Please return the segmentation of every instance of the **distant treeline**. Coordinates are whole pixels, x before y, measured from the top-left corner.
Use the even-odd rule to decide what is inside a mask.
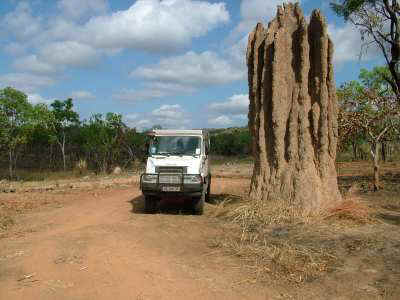
[[[251,138],[250,133],[247,127],[243,128],[236,128],[220,129],[210,130],[211,153],[224,156],[246,156],[251,154]]]
[[[116,165],[126,169],[137,163],[144,163],[147,153],[148,137],[146,132],[140,132],[126,125],[122,120],[122,116],[114,113],[100,114],[93,114],[89,119],[81,120],[74,108],[72,99],[62,100],[54,100],[50,105],[29,103],[26,95],[20,91],[10,88],[0,89],[0,179],[6,177],[15,177],[17,170],[55,170],[87,169],[97,172],[110,172]],[[247,127],[220,129],[209,129],[211,145],[211,154],[222,156],[251,156],[251,137]],[[347,161],[356,160],[368,160],[371,156],[370,142],[362,130],[345,131],[348,121],[342,115],[339,119],[339,145],[338,159]],[[380,156],[382,160],[398,160],[400,155],[398,139],[398,135],[380,140]],[[162,128],[157,125],[152,128]],[[352,134],[342,134],[348,132]]]
[[[99,172],[108,172],[115,166],[127,167],[136,161],[142,160],[146,153],[146,134],[138,132],[135,128],[129,128],[122,120],[122,116],[114,113],[100,114],[94,114],[87,120],[80,120],[78,113],[74,109],[72,99],[62,101],[54,100],[50,105],[40,104],[33,105],[29,103],[25,94],[12,88],[0,89],[0,167],[3,171],[1,176],[15,177],[15,170],[21,169],[48,170],[66,170],[74,168],[89,169]]]
[[[134,164],[144,162],[147,152],[148,138],[146,132],[140,132],[133,128],[128,127],[123,121],[121,115],[113,113],[101,114],[93,114],[89,119],[81,120],[74,108],[72,99],[62,100],[54,100],[50,105],[42,104],[31,104],[24,93],[12,88],[0,89],[0,167],[2,171],[0,177],[16,177],[18,169],[31,170],[55,170],[88,169],[97,172],[110,172],[116,165],[126,169]],[[211,130],[211,144],[212,154],[225,155],[249,155],[250,136],[247,129],[240,128],[227,130]],[[157,124],[154,128],[161,128]]]

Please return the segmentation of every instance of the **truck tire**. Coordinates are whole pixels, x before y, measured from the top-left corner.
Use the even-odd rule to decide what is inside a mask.
[[[145,196],[145,213],[150,214],[154,214],[156,212],[157,206],[157,201],[155,197],[153,196]]]
[[[210,195],[211,179],[211,173],[209,176],[208,182],[207,189],[205,197],[205,202],[210,203]]]
[[[202,215],[204,210],[205,198],[205,193],[203,190],[202,196],[199,198],[194,200],[195,202],[193,204],[193,214],[196,215]]]

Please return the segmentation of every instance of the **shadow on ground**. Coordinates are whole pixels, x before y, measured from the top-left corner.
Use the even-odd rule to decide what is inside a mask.
[[[158,213],[169,214],[174,214],[191,215],[192,213],[190,201],[185,201],[185,199],[176,198],[170,198],[161,200],[158,207]],[[211,194],[208,203],[211,205],[216,205],[220,204],[224,202],[232,204],[238,202],[242,201],[242,197],[237,195],[227,194]],[[129,201],[132,206],[131,212],[135,214],[145,214],[145,208],[144,210],[145,202],[144,197],[145,196],[141,195],[134,198]]]
[[[171,198],[167,199],[162,199],[159,203],[157,213],[170,214],[192,215],[192,211],[190,203],[187,200],[178,198]],[[142,195],[136,197],[129,201],[132,206],[131,212],[135,214],[144,214],[146,213],[144,208],[145,204],[144,196]]]
[[[365,176],[367,175],[338,175],[338,181],[339,187],[343,190],[349,189],[352,185],[356,184],[360,186],[362,190],[366,191],[368,190],[372,190],[373,175]],[[386,190],[393,191],[397,191],[400,186],[400,173],[396,172],[386,172],[383,174],[381,174],[380,178],[381,184],[384,185]]]
[[[242,197],[238,195],[229,194],[223,193],[225,194],[214,194],[210,195],[209,203],[212,204],[216,205],[220,204],[224,202],[232,204],[242,201],[243,201],[243,199]]]

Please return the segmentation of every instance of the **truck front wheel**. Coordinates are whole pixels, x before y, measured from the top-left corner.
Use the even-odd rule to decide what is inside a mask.
[[[157,199],[153,196],[145,196],[145,213],[152,214],[154,214],[156,212],[157,206]]]

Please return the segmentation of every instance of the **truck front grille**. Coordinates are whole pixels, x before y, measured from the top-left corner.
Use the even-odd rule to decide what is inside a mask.
[[[175,173],[186,174],[187,172],[187,167],[167,166],[158,166],[160,167],[156,167],[156,173]]]
[[[162,184],[180,184],[182,179],[181,180],[182,175],[174,174],[160,174],[159,177],[159,183]]]

